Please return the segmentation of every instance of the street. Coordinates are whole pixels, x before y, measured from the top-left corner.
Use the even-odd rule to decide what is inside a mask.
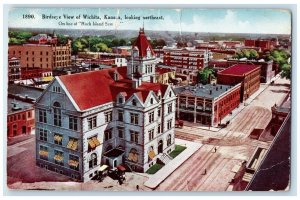
[[[176,137],[204,144],[193,156],[170,175],[156,190],[161,191],[226,191],[234,175],[232,171],[235,165],[239,165],[243,162],[248,160],[255,150],[257,146],[268,148],[274,136],[266,135],[262,135],[259,140],[253,140],[248,137],[254,127],[264,129],[268,124],[271,119],[271,108],[275,103],[279,105],[289,92],[289,81],[284,79],[278,78],[273,85],[268,87],[237,115],[227,127],[217,132],[190,127],[185,127],[176,130]],[[218,148],[216,152],[213,151],[214,147]]]

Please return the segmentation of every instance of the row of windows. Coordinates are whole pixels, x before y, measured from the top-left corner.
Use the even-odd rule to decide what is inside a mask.
[[[68,137],[67,143],[64,143],[63,141],[64,136],[61,134],[57,133],[53,133],[53,138],[54,144],[67,147],[69,149],[73,150],[77,150],[78,148],[78,138]],[[48,130],[44,129],[38,129],[39,136],[39,140],[47,142],[49,142],[49,137],[50,137],[48,133],[49,133]]]
[[[69,154],[68,163],[69,168],[78,171],[79,169],[79,157],[71,154]],[[55,150],[54,148],[54,157],[53,157],[55,164],[59,165],[64,166],[64,162],[66,158],[64,157],[64,153],[58,150]],[[46,146],[40,145],[39,154],[40,159],[47,160],[49,160],[49,152],[50,148]]]
[[[26,116],[27,114],[27,118],[31,118],[32,116],[31,111],[28,112],[19,114],[16,114],[8,116],[8,122],[13,122],[19,120],[26,120]]]
[[[40,58],[40,62],[43,62],[43,58]],[[35,61],[35,58],[33,56],[32,61]],[[29,57],[27,57],[26,60],[29,61]],[[46,58],[46,62],[48,62],[48,58]]]

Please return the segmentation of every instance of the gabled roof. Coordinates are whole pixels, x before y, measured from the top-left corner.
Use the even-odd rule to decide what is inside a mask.
[[[142,82],[141,86],[137,88],[132,88],[132,81],[126,78],[127,68],[125,67],[119,67],[117,68],[105,69],[97,71],[87,72],[57,77],[65,87],[75,102],[78,106],[80,110],[84,110],[115,101],[119,93],[126,94],[125,99],[128,99],[135,93],[139,99],[144,103],[151,90],[157,94],[159,90],[163,95],[169,86],[157,83]],[[119,78],[116,82],[113,75],[115,71],[119,73]]]
[[[222,71],[218,72],[218,74],[227,74],[241,76],[259,68],[259,66],[252,64],[236,64]]]
[[[139,52],[139,57],[146,57],[147,55],[147,49],[149,48],[151,52],[151,55],[154,56],[155,54],[150,43],[147,38],[147,37],[144,32],[144,28],[140,29],[139,34],[137,38],[134,42],[132,46],[132,48],[138,48]]]

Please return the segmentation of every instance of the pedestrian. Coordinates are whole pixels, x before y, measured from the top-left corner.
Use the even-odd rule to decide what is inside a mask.
[[[204,171],[203,175],[206,175],[207,172],[205,168]]]
[[[136,188],[138,192],[139,190],[139,185],[136,185]]]

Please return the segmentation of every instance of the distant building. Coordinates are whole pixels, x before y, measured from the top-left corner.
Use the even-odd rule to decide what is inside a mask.
[[[10,98],[8,98],[7,111],[7,137],[10,138],[17,136],[24,135],[30,135],[33,130],[35,125],[34,122],[34,110],[32,104]]]
[[[169,48],[168,50],[167,47],[164,51],[164,56],[163,61],[164,65],[176,67],[176,72],[178,73],[187,75],[187,79],[191,81],[192,81],[196,80],[197,74],[199,70],[207,66],[209,61],[212,57],[211,51],[207,50],[201,50],[188,48],[178,49]]]
[[[132,50],[131,46],[117,46],[119,47],[114,47],[112,48],[112,52],[118,54],[125,56],[130,56],[131,54],[131,50]]]
[[[175,149],[175,138],[174,133],[176,96],[171,86],[155,83],[155,64],[156,60],[150,44],[147,39],[143,29],[141,29],[138,38],[133,44],[132,49],[133,55],[127,67],[120,67],[57,77],[53,81],[37,101],[35,105],[35,111],[38,119],[36,123],[36,165],[82,181],[89,181],[97,174],[101,166],[107,165],[114,170],[120,165],[125,165],[133,171],[144,172],[159,160],[166,163],[167,154]]]
[[[156,67],[156,82],[164,84],[166,84],[170,83],[175,80],[176,71],[170,68],[166,68]]]
[[[211,60],[227,59],[232,58],[233,54],[234,56],[236,52],[235,50],[226,50],[215,49],[211,50],[212,54],[212,58]]]
[[[214,84],[201,85],[191,86],[186,86],[175,88],[175,92],[178,97],[177,100],[177,104],[176,115],[178,119],[183,120],[194,123],[198,123],[209,126],[217,126],[222,123],[227,123],[222,121],[226,116],[239,106],[240,102],[241,90],[241,83],[239,83],[234,86]]]
[[[42,92],[42,90],[34,88],[24,86],[16,85],[8,85],[8,91],[7,114],[7,134],[8,138],[9,138],[21,135],[26,135],[31,134],[35,127],[35,115],[33,107],[33,104]]]
[[[260,66],[258,66],[251,64],[236,64],[224,70],[218,72],[217,75],[217,83],[220,84],[229,85],[233,86],[239,83],[243,83],[241,85],[241,102],[242,102],[247,99],[260,88]]]
[[[52,75],[52,71],[51,69],[35,68],[24,68],[23,70],[22,68],[21,79],[22,80],[24,80],[33,79],[38,82],[45,81],[45,82],[49,82],[51,81],[53,77]]]
[[[9,82],[12,82],[20,80],[21,76],[21,71],[20,60],[18,58],[14,57],[8,59],[8,78]]]
[[[274,42],[270,40],[259,40],[261,39],[255,40],[248,39],[244,41],[244,45],[247,47],[256,47],[260,48],[264,51],[265,50],[269,50],[273,48],[275,45],[276,47],[276,42]]]
[[[57,68],[66,67],[71,65],[71,42],[69,39],[67,44],[63,45],[59,45],[55,43],[45,43],[38,40],[33,43],[29,43],[21,45],[9,45],[8,53],[9,57],[15,57],[20,59],[20,64],[22,68],[37,68],[52,69]]]
[[[29,42],[33,44],[57,44],[58,40],[57,36],[56,35],[55,33],[52,38],[50,35],[44,34],[39,34],[34,36],[33,35],[30,39],[29,37]]]

